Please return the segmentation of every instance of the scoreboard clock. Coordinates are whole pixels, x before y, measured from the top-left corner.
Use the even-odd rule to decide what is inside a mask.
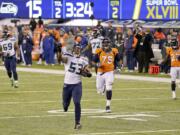
[[[93,15],[93,10],[91,6],[91,2],[87,2],[77,1],[79,2],[66,1],[65,3],[64,14],[64,18],[90,18],[91,15]]]

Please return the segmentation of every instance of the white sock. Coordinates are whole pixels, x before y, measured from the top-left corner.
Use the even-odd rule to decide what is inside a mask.
[[[111,102],[111,100],[107,100],[106,105],[106,106],[110,106]]]
[[[172,94],[173,98],[176,98],[176,92],[174,91],[172,91]]]
[[[13,82],[16,84],[19,82],[17,80]]]

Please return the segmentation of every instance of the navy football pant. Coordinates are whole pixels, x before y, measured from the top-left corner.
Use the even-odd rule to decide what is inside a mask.
[[[64,111],[67,111],[70,104],[71,98],[73,98],[73,100],[75,107],[75,123],[78,124],[80,123],[81,113],[81,105],[80,103],[82,95],[82,84],[80,83],[76,84],[64,84],[63,91],[63,103]]]
[[[16,60],[15,56],[11,56],[13,57],[5,57],[5,62],[4,60],[5,64],[4,62],[5,66],[5,67],[7,71],[7,75],[8,73],[9,78],[11,78],[13,74],[13,78],[14,80],[18,80],[18,77],[16,69]]]

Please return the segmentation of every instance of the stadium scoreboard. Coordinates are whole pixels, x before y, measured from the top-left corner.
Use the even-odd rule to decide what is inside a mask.
[[[100,19],[114,19],[123,20],[132,19],[137,20],[135,19],[148,20],[180,20],[180,6],[179,8],[180,0],[0,0],[0,18],[37,18],[40,16],[43,18],[52,19],[56,18],[69,19],[87,19],[91,18]]]

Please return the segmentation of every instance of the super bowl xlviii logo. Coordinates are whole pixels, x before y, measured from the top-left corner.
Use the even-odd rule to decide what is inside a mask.
[[[18,11],[18,7],[14,4],[9,2],[2,2],[0,8],[0,13],[3,14],[14,14],[15,17]]]

